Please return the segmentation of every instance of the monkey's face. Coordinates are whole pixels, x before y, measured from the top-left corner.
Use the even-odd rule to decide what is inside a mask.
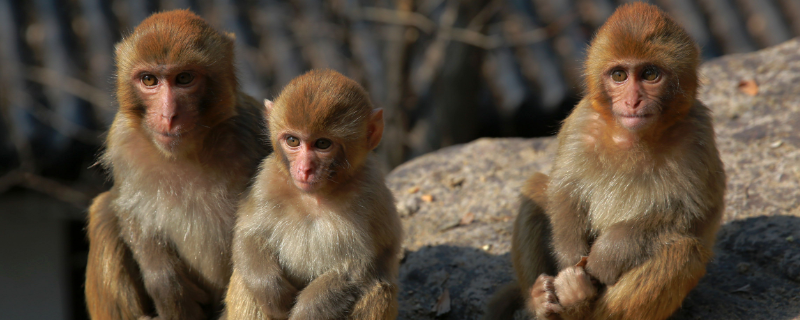
[[[305,192],[312,193],[318,191],[332,180],[343,160],[343,152],[341,144],[332,138],[321,136],[306,134],[296,131],[288,131],[279,135],[279,141],[284,163],[289,171],[294,184],[297,188]]]
[[[648,62],[630,61],[613,65],[602,75],[604,88],[611,102],[611,113],[620,125],[631,132],[638,132],[653,127],[659,120],[662,114],[664,97],[669,79],[669,75],[660,68]]]
[[[202,98],[206,82],[205,76],[199,69],[185,66],[170,66],[159,65],[140,69],[134,72],[130,80],[144,108],[143,125],[156,145],[164,151],[173,152],[203,124],[199,124]]]

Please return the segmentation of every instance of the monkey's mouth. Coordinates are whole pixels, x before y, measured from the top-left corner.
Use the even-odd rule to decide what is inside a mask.
[[[632,129],[637,129],[650,122],[654,114],[618,114],[618,117],[621,124],[627,128]]]
[[[178,143],[181,139],[185,138],[193,132],[196,127],[194,126],[181,126],[172,129],[174,130],[166,130],[162,131],[155,129],[151,129],[151,132],[155,141],[164,145],[169,146],[173,146]]]
[[[301,181],[297,179],[293,179],[296,186],[300,189],[305,192],[311,192],[315,191],[319,188],[320,184],[317,180],[313,179],[311,179],[307,181]]]
[[[155,140],[163,145],[168,146],[172,145],[178,142],[183,134],[182,132],[153,132]]]

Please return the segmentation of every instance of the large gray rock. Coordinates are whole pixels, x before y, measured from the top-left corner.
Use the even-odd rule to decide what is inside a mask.
[[[715,251],[715,258],[709,265],[707,274],[673,318],[680,319],[800,319],[800,148],[800,42],[796,39],[776,47],[750,54],[728,56],[705,63],[701,69],[704,85],[699,96],[714,112],[718,143],[728,178],[726,211]],[[405,255],[401,268],[400,319],[431,319],[436,318],[463,319],[479,318],[488,299],[499,286],[513,278],[509,254],[512,225],[519,203],[519,187],[535,171],[549,172],[556,145],[553,138],[534,139],[481,139],[468,144],[451,147],[415,159],[395,169],[386,180],[395,195],[405,230]]]

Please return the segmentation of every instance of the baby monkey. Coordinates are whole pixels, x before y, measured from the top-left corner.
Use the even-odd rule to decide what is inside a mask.
[[[314,70],[296,78],[285,87],[274,103],[265,100],[270,125],[270,137],[275,152],[264,160],[250,193],[240,207],[234,233],[233,248],[234,269],[226,299],[226,318],[231,319],[393,319],[397,316],[397,289],[398,255],[401,238],[401,227],[392,196],[370,153],[381,141],[383,130],[383,113],[381,109],[374,109],[365,90],[356,82],[334,71]]]

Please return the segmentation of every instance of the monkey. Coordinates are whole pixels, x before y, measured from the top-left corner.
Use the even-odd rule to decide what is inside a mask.
[[[521,304],[539,319],[665,319],[675,311],[705,273],[724,208],[723,200],[726,186],[724,169],[716,146],[710,110],[697,100],[699,49],[683,28],[655,6],[637,2],[621,6],[598,31],[588,50],[585,66],[586,94],[565,120],[557,136],[558,149],[550,175],[535,173],[522,188],[522,201],[512,237],[512,261],[518,281],[503,288],[490,300],[487,318],[507,317],[515,303],[501,303],[503,299]]]
[[[115,47],[117,97],[119,108],[107,135],[105,148],[98,160],[114,180],[111,189],[95,198],[88,212],[87,235],[90,243],[85,284],[86,303],[91,319],[194,319],[217,318],[221,312],[223,297],[231,274],[230,249],[237,204],[255,176],[259,163],[272,151],[263,133],[268,131],[264,112],[259,102],[239,90],[233,63],[233,36],[216,31],[201,18],[186,9],[154,14],[145,20]]]
[[[274,152],[263,161],[252,188],[238,210],[233,242],[233,272],[225,300],[225,319],[395,319],[397,315],[397,279],[402,231],[392,195],[379,172],[375,158],[369,152],[379,144],[383,131],[383,109],[374,109],[365,90],[356,82],[333,70],[312,70],[290,81],[273,102],[265,101],[270,127],[270,137]]]

